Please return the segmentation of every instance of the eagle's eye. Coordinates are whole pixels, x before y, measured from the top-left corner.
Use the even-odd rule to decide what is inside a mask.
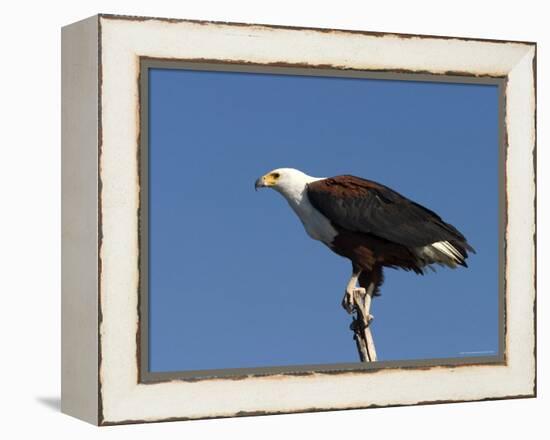
[[[272,173],[271,175],[274,180],[279,179],[280,175],[279,173]]]

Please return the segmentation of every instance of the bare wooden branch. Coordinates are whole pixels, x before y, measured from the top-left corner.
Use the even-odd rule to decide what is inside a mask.
[[[362,362],[375,362],[377,358],[374,341],[370,328],[370,324],[374,317],[370,313],[370,308],[375,287],[374,283],[371,283],[367,289],[361,288],[355,288],[353,291],[353,310],[354,314],[352,323],[350,327],[354,333],[354,339],[355,339],[360,358]]]

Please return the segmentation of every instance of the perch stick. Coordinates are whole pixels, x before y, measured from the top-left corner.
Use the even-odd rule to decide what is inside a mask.
[[[370,314],[370,308],[375,287],[374,283],[370,283],[367,289],[361,288],[355,288],[353,291],[353,307],[355,314],[350,328],[354,331],[354,336],[359,354],[361,362],[375,362],[377,358],[374,341],[370,328],[370,323],[373,318]]]

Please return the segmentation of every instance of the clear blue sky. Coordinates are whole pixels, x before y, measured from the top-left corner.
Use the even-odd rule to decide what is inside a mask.
[[[498,90],[496,86],[400,81],[152,69],[149,76],[150,122],[150,371],[171,371],[354,362],[358,360],[347,313],[339,306],[352,264],[309,238],[283,198],[272,190],[253,191],[255,178],[276,167],[293,167],[315,176],[352,174],[378,181],[433,210],[462,231],[478,252],[469,259],[469,269],[440,269],[425,276],[387,269],[381,296],[373,301],[373,331],[380,360],[420,359],[463,356],[465,352],[498,352]]]

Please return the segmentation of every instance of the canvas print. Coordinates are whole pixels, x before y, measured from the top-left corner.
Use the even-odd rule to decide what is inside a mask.
[[[142,339],[147,373],[156,374],[309,370],[358,366],[406,365],[410,363],[489,362],[502,360],[502,222],[500,85],[489,81],[429,80],[321,74],[227,70],[156,62],[143,67],[146,135],[142,140],[147,226],[140,231],[148,251],[142,267],[147,273],[142,299],[146,305],[146,335]]]
[[[62,28],[62,227],[62,411],[97,425],[108,425],[535,397],[536,393],[536,43],[112,15],[100,14]]]

